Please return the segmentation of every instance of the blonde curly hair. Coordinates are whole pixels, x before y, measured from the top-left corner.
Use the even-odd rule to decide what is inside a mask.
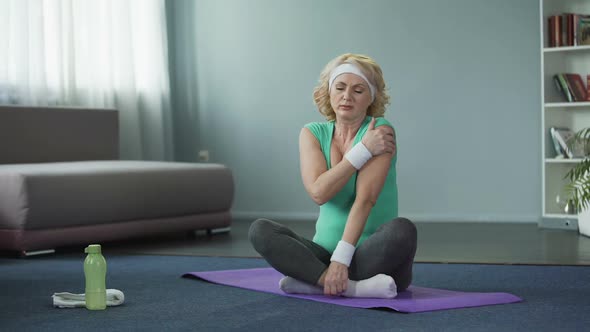
[[[331,72],[338,66],[344,63],[348,63],[357,66],[375,87],[375,99],[369,106],[367,110],[367,115],[374,117],[382,117],[385,112],[386,108],[389,103],[390,97],[387,93],[382,71],[379,65],[371,58],[365,55],[346,53],[335,58],[328,63],[321,72],[318,85],[314,88],[313,95],[314,102],[317,106],[319,111],[328,121],[335,120],[336,115],[331,105],[328,85]]]

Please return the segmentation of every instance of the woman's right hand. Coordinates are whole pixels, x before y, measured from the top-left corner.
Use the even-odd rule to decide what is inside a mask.
[[[326,272],[324,279],[324,295],[339,296],[347,289],[348,283],[348,267],[342,263],[336,262],[331,262]]]
[[[376,118],[372,116],[372,118],[366,133],[362,138],[362,142],[365,146],[371,153],[374,156],[380,155],[384,153],[388,153],[395,154],[396,149],[394,132],[392,127],[383,125],[375,129],[375,124]]]

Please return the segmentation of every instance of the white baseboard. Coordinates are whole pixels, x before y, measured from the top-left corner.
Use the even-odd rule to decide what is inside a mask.
[[[539,228],[554,229],[570,230],[574,231],[578,231],[578,221],[574,218],[568,219],[570,218],[541,218],[538,224]]]
[[[416,214],[412,215],[402,215],[415,222],[476,222],[519,223],[539,223],[539,216],[518,215],[510,216],[505,215],[499,216],[465,215],[437,215]],[[265,218],[278,221],[282,220],[297,221],[316,221],[319,213],[307,212],[255,211],[232,211],[232,215],[234,219],[254,220],[260,218]]]
[[[255,220],[260,218],[264,218],[279,221],[283,220],[294,221],[315,221],[318,217],[318,213],[298,212],[288,212],[266,211],[232,211],[231,214],[234,219],[245,220]]]
[[[417,214],[404,216],[413,221],[420,222],[463,222],[474,223],[472,222],[483,223],[537,223],[539,219],[539,216],[517,215],[446,215]]]

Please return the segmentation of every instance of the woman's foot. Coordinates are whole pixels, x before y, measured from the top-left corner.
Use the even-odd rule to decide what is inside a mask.
[[[393,298],[397,296],[397,287],[392,277],[384,274],[379,274],[370,278],[358,281],[349,280],[346,291],[341,294],[341,296],[359,298]],[[323,288],[319,286],[313,285],[303,282],[291,277],[285,277],[280,280],[279,285],[280,289],[286,293],[301,294],[323,294]]]
[[[370,278],[358,281],[349,281],[347,289],[342,296],[361,298],[393,298],[397,296],[397,287],[395,281],[391,276],[383,274],[379,274]]]

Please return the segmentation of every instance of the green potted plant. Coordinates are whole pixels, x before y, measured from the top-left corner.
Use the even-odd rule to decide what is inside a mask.
[[[588,152],[590,152],[590,128],[585,128],[575,133],[575,135],[567,144],[572,151],[576,148],[583,151],[584,156],[581,161],[574,166],[564,177],[569,181],[565,188],[569,198],[568,203],[578,212],[578,226],[580,234],[590,237],[590,156]]]

